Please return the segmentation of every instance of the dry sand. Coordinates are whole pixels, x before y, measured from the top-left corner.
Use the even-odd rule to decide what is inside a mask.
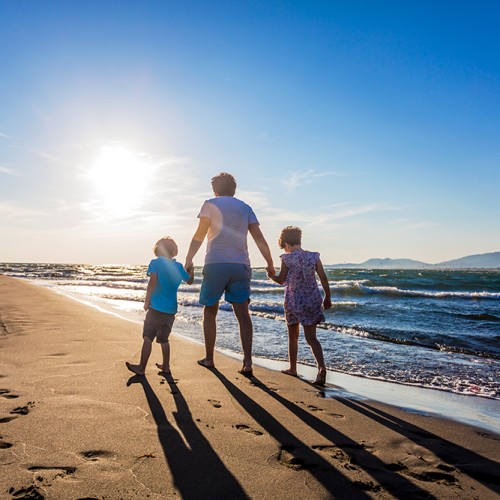
[[[53,291],[0,275],[0,498],[96,499],[225,498],[285,499],[346,498],[455,498],[480,499],[499,498],[500,486],[497,463],[500,447],[500,436],[460,423],[414,414],[374,402],[324,398],[323,392],[301,380],[256,366],[251,380],[236,373],[241,363],[220,353],[216,358],[217,369],[211,371],[195,363],[204,354],[204,347],[176,336],[172,338],[172,376],[161,376],[153,365],[160,360],[160,348],[156,345],[145,377],[132,376],[123,363],[137,360],[141,342],[141,326],[86,307]]]

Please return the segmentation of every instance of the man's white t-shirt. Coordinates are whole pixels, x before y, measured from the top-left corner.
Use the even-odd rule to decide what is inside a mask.
[[[219,196],[205,201],[200,210],[198,217],[208,217],[211,223],[208,234],[207,250],[205,258],[205,264],[222,263],[234,263],[250,265],[247,243],[248,226],[258,221],[251,207],[240,200],[231,196]]]

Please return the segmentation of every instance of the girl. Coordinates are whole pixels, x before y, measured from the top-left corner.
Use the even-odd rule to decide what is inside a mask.
[[[320,259],[320,253],[306,251],[301,248],[301,229],[293,226],[287,226],[282,231],[278,243],[286,253],[280,256],[281,260],[281,269],[278,276],[268,273],[268,277],[277,283],[285,285],[284,302],[285,316],[288,327],[288,343],[290,367],[282,372],[289,375],[297,376],[297,363],[299,328],[301,323],[303,327],[306,340],[310,347],[317,363],[318,371],[314,384],[324,386],[326,379],[326,368],[321,345],[316,336],[316,325],[324,320],[322,305],[326,309],[331,308],[331,294],[327,277]],[[322,299],[316,280],[315,272],[319,276],[325,297]]]

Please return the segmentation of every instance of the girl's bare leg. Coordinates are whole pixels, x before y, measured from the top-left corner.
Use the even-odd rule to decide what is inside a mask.
[[[286,374],[296,376],[297,374],[297,367],[298,345],[299,332],[300,324],[295,324],[291,325],[288,325],[288,348],[290,368],[281,371]]]
[[[326,365],[325,365],[322,347],[316,336],[316,325],[304,325],[304,332],[306,340],[309,345],[316,360],[318,368],[318,373],[316,378],[313,383],[319,385],[324,385],[326,381]]]

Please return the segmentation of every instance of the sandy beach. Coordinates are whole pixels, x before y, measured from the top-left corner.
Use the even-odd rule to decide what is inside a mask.
[[[96,499],[225,498],[441,498],[489,499],[499,497],[498,459],[500,454],[500,437],[488,431],[452,421],[412,413],[380,403],[346,398],[324,398],[324,392],[304,381],[256,365],[252,379],[238,375],[239,361],[218,353],[216,370],[208,370],[195,363],[204,353],[203,346],[174,335],[172,339],[172,376],[162,375],[153,367],[160,359],[160,349],[156,345],[145,377],[131,375],[124,362],[138,360],[142,326],[93,309],[47,289],[0,275],[0,498]]]

